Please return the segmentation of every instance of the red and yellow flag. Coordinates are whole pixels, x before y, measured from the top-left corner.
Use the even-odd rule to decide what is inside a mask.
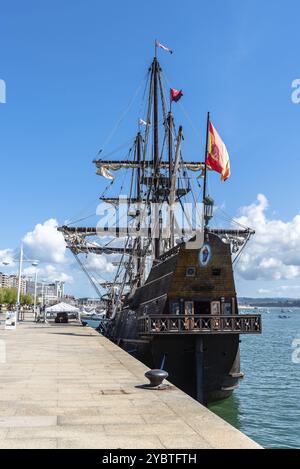
[[[225,181],[229,178],[230,174],[230,164],[228,152],[224,143],[218,133],[210,121],[209,128],[208,149],[206,157],[206,163],[209,168],[221,174],[221,180]]]

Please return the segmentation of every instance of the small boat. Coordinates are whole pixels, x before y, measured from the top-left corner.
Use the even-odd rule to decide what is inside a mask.
[[[87,320],[98,321],[102,319],[105,315],[105,311],[104,310],[100,310],[99,312],[94,309],[93,309],[89,311],[86,310],[81,313],[81,319],[85,321]]]
[[[86,321],[87,320],[97,321],[102,319],[105,316],[102,314],[95,313],[91,314],[81,315],[81,319]]]

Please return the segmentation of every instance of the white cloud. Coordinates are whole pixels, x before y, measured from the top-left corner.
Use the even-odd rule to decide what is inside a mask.
[[[278,285],[276,281],[270,288],[258,288],[257,293],[261,296],[276,297],[280,298],[281,297],[294,298],[299,296],[300,290],[300,285],[288,284],[282,285]]]
[[[267,294],[272,293],[272,290],[268,289],[260,288],[259,290],[258,288],[258,293],[264,295],[262,294]]]
[[[101,272],[112,273],[115,271],[115,267],[112,263],[108,261],[105,255],[89,254],[88,255],[86,261],[84,264],[87,269],[96,270],[100,270]]]
[[[291,291],[300,290],[300,285],[283,285],[278,287],[278,289],[281,291],[288,291],[293,290]]]
[[[7,248],[7,249],[0,250],[0,266],[7,263],[10,267],[15,265],[14,255],[14,251],[11,249]]]
[[[26,258],[39,261],[37,268],[39,281],[43,280],[47,282],[52,282],[56,280],[60,280],[72,285],[72,293],[77,294],[77,289],[85,284],[85,289],[90,288],[82,271],[74,260],[69,254],[64,239],[63,234],[57,231],[58,223],[56,219],[52,218],[42,223],[37,224],[32,231],[26,233],[23,238],[24,252],[23,274],[32,278],[35,277],[36,267],[32,266],[30,262],[26,262]],[[104,281],[105,276],[110,278],[116,269],[112,262],[116,256],[111,255],[108,262],[107,255],[88,254],[85,259],[81,258],[83,263],[90,273],[99,278],[95,281]],[[15,272],[18,254],[16,250],[8,248],[0,250],[0,271],[2,262],[9,262],[9,272]]]
[[[36,225],[33,231],[27,233],[23,238],[24,248],[26,250],[26,254],[33,259],[37,259],[43,262],[49,262],[62,263],[66,262],[65,254],[66,252],[66,245],[64,239],[63,234],[57,231],[58,221],[52,218],[42,223]]]
[[[38,273],[38,280],[44,280],[51,283],[57,280],[62,281],[68,283],[73,283],[73,277],[67,273],[63,271],[58,267],[51,264],[44,265],[39,265],[37,269]],[[33,277],[35,274],[36,267],[30,266],[23,269],[24,275]]]
[[[252,238],[240,259],[237,266],[237,270],[242,277],[248,280],[288,280],[300,278],[300,214],[297,214],[291,221],[285,222],[281,220],[268,218],[266,213],[269,205],[267,198],[262,194],[257,195],[257,202],[241,209],[241,216],[236,220],[241,224],[255,229],[256,234]]]

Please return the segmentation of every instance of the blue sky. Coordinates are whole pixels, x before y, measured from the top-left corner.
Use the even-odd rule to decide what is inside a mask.
[[[193,129],[179,105],[174,110],[176,121],[184,125],[186,158],[203,160],[206,112],[210,110],[213,121],[226,143],[231,157],[232,177],[226,184],[220,184],[217,174],[210,177],[210,189],[218,205],[224,204],[230,214],[238,216],[240,208],[254,203],[259,193],[264,194],[270,204],[264,211],[266,218],[288,224],[299,212],[299,195],[300,151],[299,130],[300,106],[291,102],[291,82],[300,76],[299,53],[299,2],[290,0],[284,1],[261,2],[254,0],[168,1],[160,2],[80,0],[6,1],[0,2],[1,19],[0,42],[0,78],[6,81],[8,102],[0,105],[1,215],[0,250],[14,249],[23,237],[38,224],[55,217],[60,224],[86,207],[93,211],[106,182],[96,176],[91,162],[104,142],[141,81],[153,57],[153,42],[156,37],[174,50],[174,55],[160,52],[160,62],[173,87],[183,89],[182,105],[193,123]],[[259,290],[270,291],[283,287],[293,296],[300,296],[300,280],[296,271],[292,274],[283,274],[280,279],[267,280],[267,275],[246,279],[238,273],[239,293],[256,295]],[[107,149],[112,149],[135,135],[138,113],[138,101],[127,119],[122,125]],[[87,291],[77,279],[69,289],[82,294]],[[298,255],[289,265],[300,266]],[[278,246],[278,250],[287,248],[287,244]],[[277,255],[272,246],[272,259]],[[298,229],[297,219],[292,229]]]

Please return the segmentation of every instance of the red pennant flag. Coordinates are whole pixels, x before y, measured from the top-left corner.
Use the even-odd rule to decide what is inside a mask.
[[[182,90],[170,89],[170,97],[172,103],[172,101],[176,102],[180,100],[179,99],[183,96]]]

